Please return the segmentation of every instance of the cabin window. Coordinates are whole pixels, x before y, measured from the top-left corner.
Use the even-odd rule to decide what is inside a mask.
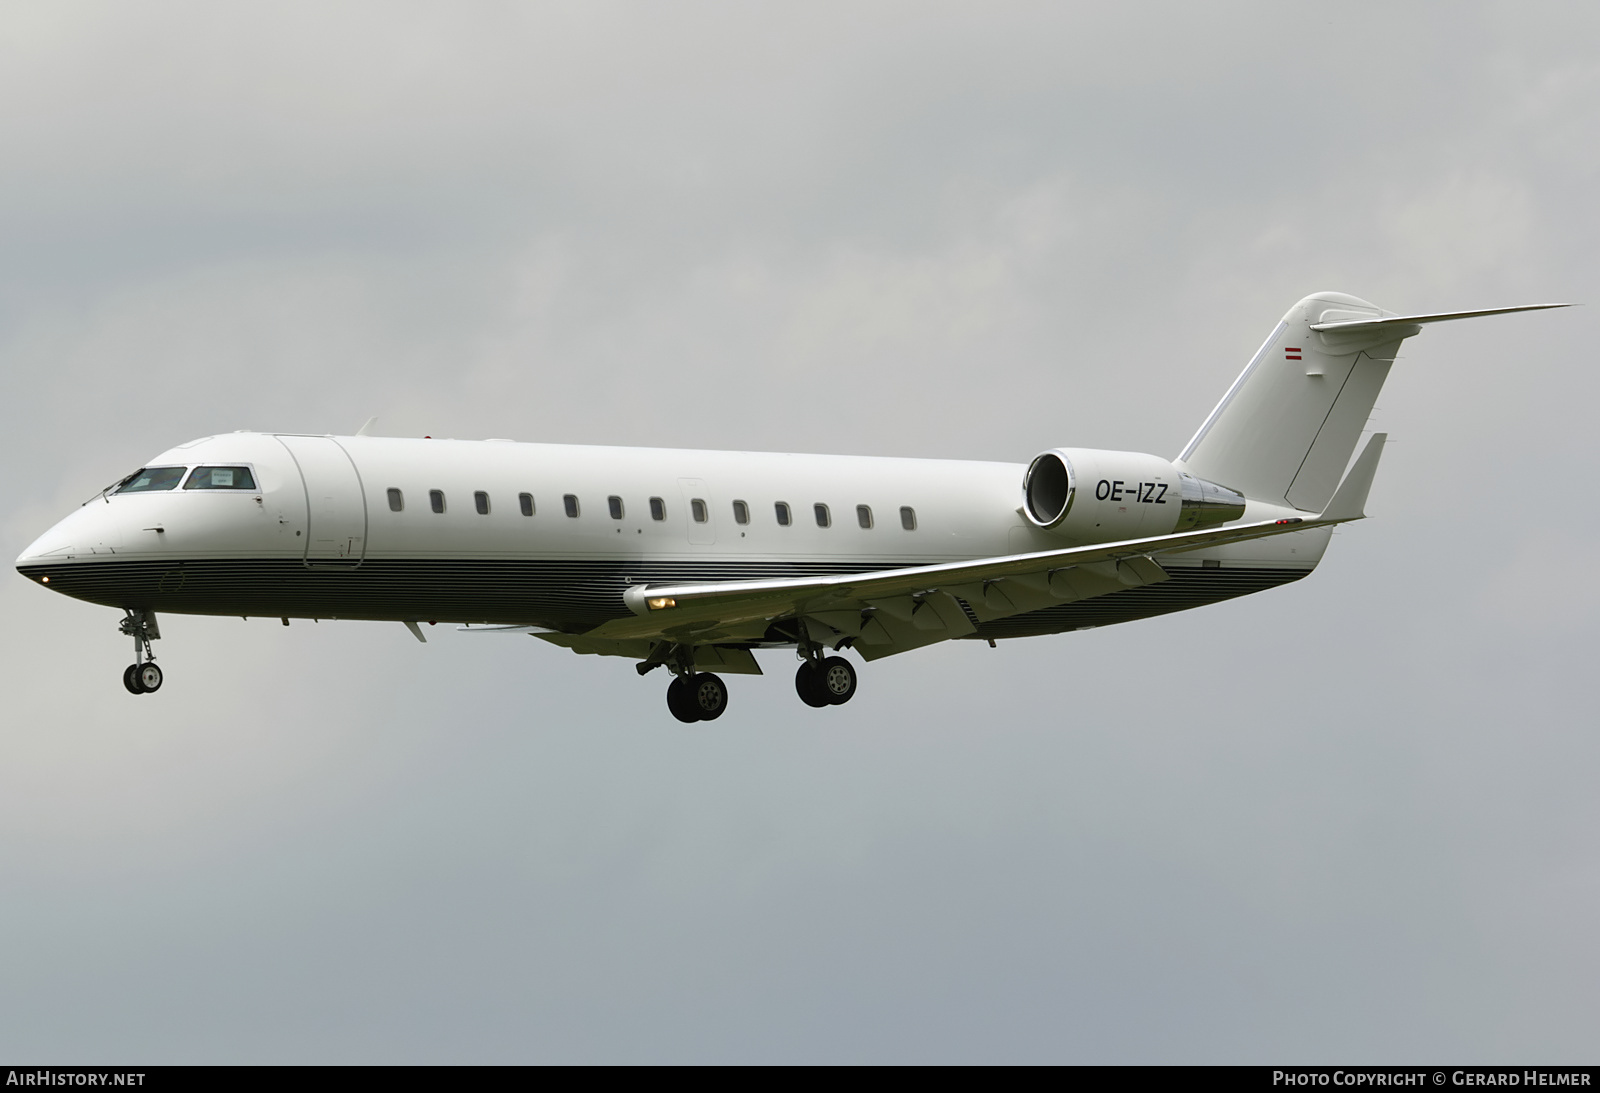
[[[775,510],[777,522],[780,526],[790,526],[792,520],[790,506],[785,502],[780,501],[775,503]]]
[[[831,517],[827,504],[817,503],[814,506],[815,519],[818,527],[823,528],[831,527]]]
[[[429,491],[430,503],[433,512],[437,514],[443,514],[445,511],[445,498],[444,493],[440,490],[435,489]]]
[[[388,505],[392,512],[402,512],[404,507],[403,495],[401,490],[397,488],[389,488],[387,492]]]
[[[241,466],[224,467],[216,466],[203,466],[195,469],[184,486],[184,490],[206,489],[223,489],[256,490],[256,485],[249,468]]]
[[[745,501],[741,500],[733,500],[732,507],[734,518],[737,524],[746,526],[749,522],[749,510]]]
[[[570,518],[577,518],[579,515],[579,504],[578,499],[575,495],[567,494],[563,497],[565,513]]]
[[[519,501],[521,513],[526,517],[530,517],[534,515],[535,509],[533,496],[529,493],[524,492],[519,494]]]
[[[664,521],[666,518],[666,508],[662,497],[651,497],[649,500],[649,507],[652,520],[657,521]]]
[[[161,491],[173,489],[182,480],[187,467],[143,468],[122,481],[116,492],[121,493]]]
[[[904,530],[913,531],[917,529],[917,524],[916,515],[913,508],[906,506],[900,508],[900,514],[901,524]]]
[[[706,503],[703,499],[694,498],[690,501],[692,519],[698,523],[706,523],[709,517],[708,510]]]
[[[608,498],[609,513],[612,519],[620,521],[624,518],[624,509],[623,502],[620,496],[613,495]]]
[[[870,506],[864,505],[857,505],[856,512],[860,528],[870,530],[873,526],[873,515]]]

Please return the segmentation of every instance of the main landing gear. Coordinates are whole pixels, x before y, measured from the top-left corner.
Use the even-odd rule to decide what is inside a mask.
[[[798,627],[797,653],[802,660],[795,677],[796,692],[804,703],[814,708],[845,704],[855,695],[857,684],[856,672],[848,660],[839,656],[824,656],[824,647],[811,639],[803,620],[799,620]]]
[[[689,672],[675,677],[667,689],[667,704],[670,711],[681,722],[689,723],[714,720],[722,715],[726,708],[728,696],[726,686],[720,677],[714,674]]]
[[[844,657],[831,656],[806,661],[798,667],[795,678],[795,688],[801,700],[811,707],[820,708],[831,705],[840,705],[850,700],[856,692],[857,677],[853,666]]]
[[[666,664],[674,676],[668,688],[666,697],[669,710],[679,721],[686,723],[715,720],[726,710],[728,695],[726,684],[715,674],[694,671],[693,647],[679,644],[663,644],[658,646],[649,658],[635,667],[641,676],[658,667]]]
[[[727,687],[719,675],[695,671],[693,646],[663,643],[655,647],[650,657],[635,666],[639,674],[643,675],[664,665],[674,674],[666,693],[667,705],[673,716],[683,723],[715,720],[725,712],[728,701]],[[795,688],[802,701],[814,708],[845,704],[855,695],[858,675],[850,661],[838,655],[825,655],[825,646],[809,640],[802,628],[796,650],[803,661],[795,674]]]
[[[161,668],[155,664],[151,641],[160,637],[159,627],[152,612],[128,609],[125,617],[119,624],[119,631],[133,638],[135,647],[135,662],[127,667],[123,674],[123,682],[126,689],[134,695],[158,691],[164,681]]]

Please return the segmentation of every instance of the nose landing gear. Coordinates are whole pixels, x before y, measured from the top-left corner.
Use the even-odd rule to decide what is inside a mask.
[[[161,636],[154,612],[129,609],[119,625],[120,632],[133,638],[135,647],[135,662],[124,670],[123,681],[125,688],[132,694],[152,693],[159,690],[163,682],[163,671],[155,664],[151,642]]]

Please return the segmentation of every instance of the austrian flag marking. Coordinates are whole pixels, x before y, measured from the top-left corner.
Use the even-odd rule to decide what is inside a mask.
[[[1301,352],[1301,348],[1297,347],[1285,347],[1285,360],[1302,360]]]

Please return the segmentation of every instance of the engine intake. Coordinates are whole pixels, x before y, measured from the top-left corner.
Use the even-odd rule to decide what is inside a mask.
[[[1074,499],[1075,487],[1071,465],[1061,453],[1053,451],[1036,456],[1025,475],[1025,508],[1031,521],[1042,528],[1052,528],[1067,517]]]
[[[1167,460],[1141,453],[1081,449],[1051,449],[1035,457],[1024,474],[1022,512],[1034,526],[1083,543],[1139,538],[1213,526],[1242,517],[1245,511],[1245,498],[1238,492],[1183,472]]]

